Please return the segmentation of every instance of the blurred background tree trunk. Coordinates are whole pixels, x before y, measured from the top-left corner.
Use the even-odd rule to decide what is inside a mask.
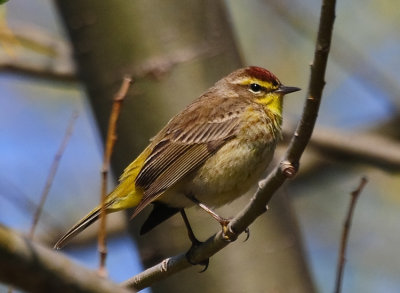
[[[56,3],[72,42],[80,77],[87,91],[101,134],[105,136],[113,96],[125,74],[132,75],[135,81],[132,90],[123,107],[112,164],[115,174],[121,174],[123,170],[147,144],[149,139],[176,113],[224,75],[242,66],[242,60],[236,46],[223,1],[200,0],[180,1],[143,0],[139,1],[98,1],[90,0],[76,1],[58,0]],[[171,291],[192,292],[314,292],[313,286],[302,251],[302,247],[295,219],[285,196],[279,196],[273,200],[271,211],[251,226],[251,238],[245,243],[238,241],[211,259],[208,271],[202,274],[195,273],[202,268],[196,267],[174,276],[152,287],[153,292],[167,292]],[[137,243],[144,266],[148,267],[166,257],[187,250],[190,246],[182,220],[176,216],[142,237],[138,237],[140,227],[149,211],[129,223],[130,230]],[[220,228],[207,214],[195,209],[189,209],[189,217],[199,239],[205,239]],[[221,210],[222,215],[231,216],[248,201],[246,197]]]

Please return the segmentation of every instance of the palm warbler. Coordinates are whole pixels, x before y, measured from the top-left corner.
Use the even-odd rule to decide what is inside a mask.
[[[232,201],[244,193],[255,183],[271,161],[277,142],[281,135],[283,95],[300,90],[299,88],[284,86],[274,74],[260,67],[247,67],[235,71],[219,81],[172,119],[166,125],[154,138],[147,147],[125,170],[120,179],[120,184],[106,197],[105,210],[109,213],[129,208],[135,208],[132,218],[150,204],[154,203],[154,208],[142,228],[141,233],[145,233],[161,222],[187,207],[197,205],[205,210],[226,227],[229,221],[218,216],[211,208],[218,207]],[[71,228],[54,246],[58,249],[63,247],[69,239],[79,233],[98,219],[100,214],[100,206],[98,206]]]

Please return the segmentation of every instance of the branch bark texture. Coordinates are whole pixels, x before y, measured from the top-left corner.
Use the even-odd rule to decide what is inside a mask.
[[[107,292],[122,293],[133,292],[98,276],[95,272],[84,268],[74,263],[59,253],[38,244],[34,243],[9,229],[0,225],[0,281],[9,284],[26,291],[35,293],[50,292],[77,293],[82,292],[89,293],[103,293]]]

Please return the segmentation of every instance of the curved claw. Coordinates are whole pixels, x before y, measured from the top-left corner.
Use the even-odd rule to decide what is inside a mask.
[[[196,263],[192,261],[189,255],[193,247],[193,245],[186,254],[186,258],[189,263],[193,265],[201,265],[205,267],[203,269],[199,271],[199,273],[203,273],[204,272],[208,269],[209,263],[209,258],[207,258],[207,259],[200,262]]]
[[[250,229],[247,227],[244,232],[246,233],[246,237],[243,242],[245,242],[249,239],[250,235]]]
[[[201,244],[203,242],[198,241],[195,237],[192,242],[192,246],[191,247],[186,254],[186,258],[189,263],[193,265],[201,265],[205,267],[203,269],[199,271],[199,273],[203,273],[204,272],[208,269],[209,263],[209,258],[206,259],[202,261],[198,262],[197,263],[191,260],[190,255],[192,251],[194,248],[195,247]]]
[[[207,259],[197,264],[205,266],[204,267],[203,269],[199,271],[199,273],[203,273],[204,272],[208,269],[209,263],[209,258],[207,258]]]

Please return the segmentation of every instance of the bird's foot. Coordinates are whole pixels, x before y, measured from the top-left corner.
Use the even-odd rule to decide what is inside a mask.
[[[228,242],[232,242],[236,240],[238,237],[238,233],[232,229],[232,227],[228,224],[230,223],[230,219],[220,219],[222,220],[218,222],[221,224],[222,230],[222,236],[224,240]],[[249,228],[247,228],[243,231],[246,233],[246,237],[244,241],[244,242],[248,240],[250,236],[250,232]]]
[[[191,247],[186,254],[186,258],[189,263],[193,265],[202,265],[203,267],[204,268],[200,271],[198,272],[202,273],[204,272],[208,269],[209,263],[209,258],[206,259],[199,262],[196,262],[192,260],[192,256],[194,249],[203,243],[196,239],[191,239],[192,241],[192,245]]]
[[[238,236],[237,234],[232,228],[229,224],[230,223],[230,219],[225,219],[221,218],[219,221],[220,225],[221,223],[222,231],[222,237],[225,241],[230,242],[232,242],[236,240]]]

